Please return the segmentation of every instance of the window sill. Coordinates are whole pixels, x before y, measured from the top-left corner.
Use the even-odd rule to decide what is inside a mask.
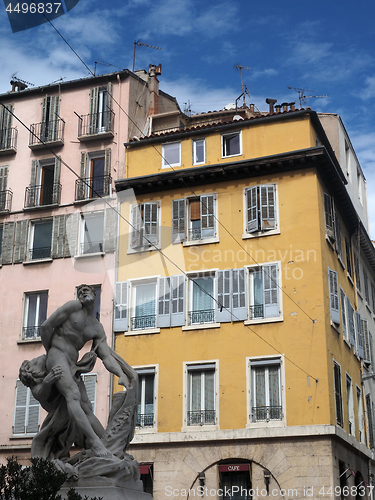
[[[335,248],[334,243],[331,239],[326,233],[325,236],[327,242],[331,248],[331,250],[335,251]]]
[[[269,318],[267,318],[246,320],[244,321],[244,325],[260,324],[265,323],[282,322],[283,320],[283,316],[279,316],[281,317]]]
[[[40,205],[29,207],[24,207],[23,210],[25,212],[36,210],[38,210],[49,209],[58,207],[61,205],[58,203],[51,203],[53,204]]]
[[[29,433],[25,434],[13,434],[10,436],[9,437],[10,440],[14,440],[29,439],[33,439],[33,437],[38,433]]]
[[[199,324],[187,326],[182,327],[182,331],[189,331],[196,330],[209,329],[218,328],[220,327],[220,323],[202,323],[204,324]]]
[[[184,426],[181,428],[181,432],[202,432],[209,431],[207,432],[213,431],[220,430],[220,426],[217,424],[213,425],[198,425]]]
[[[247,423],[246,426],[247,429],[251,429],[263,427],[265,428],[274,427],[272,428],[279,427],[283,427],[287,426],[285,420],[270,420],[268,421],[260,421]]]
[[[158,432],[158,431],[157,427],[135,427],[135,430],[136,434],[140,435],[147,434],[153,434]]]
[[[219,241],[219,237],[215,237],[211,238],[207,238],[198,240],[184,241],[183,244],[184,247],[192,246],[196,246],[213,243],[218,243]]]
[[[330,324],[333,329],[339,334],[341,334],[340,330],[339,329],[338,325],[331,320],[330,319]]]
[[[137,254],[142,253],[149,252],[157,250],[161,250],[161,248],[159,244],[155,244],[155,246],[150,246],[146,248],[147,247],[142,247],[135,249],[128,249],[127,251],[127,255]]]
[[[347,277],[352,286],[354,286],[354,282],[353,279],[349,273],[347,271]]]
[[[352,346],[349,340],[350,339],[348,339],[344,337],[343,338],[343,339],[348,348],[351,349]]]
[[[361,291],[357,289],[357,294],[361,299],[362,301],[363,299],[362,292]]]
[[[162,165],[161,167],[162,169],[166,169],[175,168],[184,167],[184,164],[178,163],[179,164],[174,164]]]
[[[372,312],[369,304],[367,301],[365,302],[366,306],[367,309],[371,316],[372,314]]]
[[[92,252],[94,253],[78,254],[73,257],[76,259],[81,259],[93,257],[102,257],[106,254],[103,252]]]
[[[338,259],[343,269],[345,269],[345,265],[341,256],[338,254]]]
[[[17,341],[18,346],[19,345],[26,344],[30,344],[38,342],[38,343],[41,342],[41,338],[39,337],[32,339],[22,339]]]
[[[126,332],[124,332],[125,337],[126,336],[145,335],[152,334],[156,334],[160,333],[160,328],[149,328],[151,329],[138,330],[134,330]]]
[[[221,156],[221,159],[226,159],[236,157],[243,156],[243,154],[244,153],[240,152],[239,153],[231,155],[223,156]]]
[[[51,257],[49,258],[41,259],[37,259],[25,261],[24,260],[23,265],[39,264],[42,263],[50,263],[54,260]]]
[[[253,233],[245,233],[242,235],[242,239],[250,239],[262,237],[275,235],[280,234],[280,228],[276,228],[278,229],[267,230],[265,231],[257,231]]]

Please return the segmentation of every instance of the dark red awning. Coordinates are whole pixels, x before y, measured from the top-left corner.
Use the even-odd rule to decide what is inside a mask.
[[[149,474],[149,472],[151,465],[139,465],[139,470],[140,474]]]
[[[222,472],[234,472],[245,471],[249,471],[250,467],[250,465],[248,464],[222,464],[224,465],[219,465],[219,471]]]

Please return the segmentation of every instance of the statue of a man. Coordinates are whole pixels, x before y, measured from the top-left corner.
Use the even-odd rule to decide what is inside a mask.
[[[94,315],[95,290],[91,286],[81,285],[77,291],[78,300],[69,301],[55,311],[41,326],[41,339],[46,351],[45,366],[47,374],[53,374],[53,384],[66,405],[69,422],[73,423],[79,435],[83,436],[85,443],[85,448],[90,448],[95,456],[105,456],[110,454],[101,439],[104,433],[103,427],[93,413],[82,390],[82,384],[79,380],[80,373],[91,370],[93,364],[89,370],[82,369],[83,360],[78,362],[79,352],[88,341],[92,341],[92,350],[89,356],[99,357],[108,371],[119,377],[119,383],[127,389],[137,377],[136,372],[123,360],[114,354],[107,343],[104,328]],[[42,387],[39,383],[30,388],[36,392]],[[43,387],[47,385],[43,382]]]

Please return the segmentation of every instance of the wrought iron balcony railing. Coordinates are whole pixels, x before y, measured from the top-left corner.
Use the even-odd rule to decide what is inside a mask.
[[[25,208],[31,208],[40,206],[51,205],[56,205],[60,203],[61,193],[61,189],[62,187],[60,183],[56,183],[51,186],[38,185],[32,186],[27,186],[25,193]]]
[[[103,251],[103,244],[102,240],[97,242],[85,242],[80,244],[80,255],[82,255],[94,253],[102,253]]]
[[[51,246],[47,246],[49,247],[43,247],[30,249],[28,253],[28,260],[36,260],[47,259],[51,257]]]
[[[26,340],[39,339],[40,337],[40,326],[33,326],[29,327],[24,327],[23,330],[23,339]]]
[[[187,414],[187,425],[211,425],[215,424],[216,418],[216,414],[215,410],[200,410],[198,411],[188,411]]]
[[[30,125],[29,148],[34,149],[43,148],[45,142],[49,146],[58,145],[62,145],[64,141],[64,135],[65,121],[60,118],[56,118],[55,120],[51,120],[46,122],[35,123]]]
[[[140,414],[138,413],[137,419],[136,426],[141,428],[148,427],[153,427],[154,425],[154,413]]]
[[[188,311],[189,325],[199,324],[210,323],[214,323],[215,321],[215,312],[216,311],[213,309],[208,310]]]
[[[77,201],[104,196],[108,196],[110,193],[111,184],[112,180],[110,175],[105,175],[97,177],[81,178],[76,180],[75,185],[75,201]]]
[[[0,212],[10,212],[11,210],[12,201],[13,193],[10,189],[4,191],[0,191]]]
[[[93,138],[98,135],[104,135],[108,137],[113,137],[114,133],[114,118],[115,114],[112,109],[108,109],[104,112],[92,113],[87,115],[83,115],[79,117],[78,129],[78,138],[81,140]]]
[[[15,153],[16,151],[17,139],[18,132],[16,128],[12,127],[11,128],[1,129],[0,130],[0,152],[1,154],[10,153]]]
[[[258,421],[281,420],[282,418],[282,406],[263,406],[259,407],[252,407],[252,421],[254,422]]]
[[[264,318],[264,305],[262,304],[258,305],[253,305],[249,307],[249,319]]]
[[[145,329],[154,328],[156,327],[156,315],[148,315],[146,316],[140,316],[132,317],[131,320],[131,329],[134,330],[141,330]]]

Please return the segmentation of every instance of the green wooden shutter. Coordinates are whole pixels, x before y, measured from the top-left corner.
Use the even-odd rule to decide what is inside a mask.
[[[346,301],[347,305],[346,309],[348,318],[349,336],[350,343],[355,349],[356,343],[355,335],[354,316],[354,310],[352,305],[351,305],[349,297],[346,297]]]
[[[84,151],[81,152],[80,161],[80,179],[77,180],[78,184],[78,188],[76,192],[77,200],[82,200],[86,198],[86,194],[88,191],[88,186],[86,185],[87,181],[86,176],[88,175],[86,174],[87,168],[87,153]]]
[[[16,391],[15,410],[14,417],[13,434],[25,434],[26,430],[27,403],[28,389],[26,386],[24,386],[20,380],[17,380],[16,385]]]
[[[33,159],[31,165],[31,171],[30,186],[28,203],[27,207],[33,207],[37,204],[36,193],[37,173],[38,165],[38,161],[39,160]]]
[[[56,141],[58,138],[59,115],[60,96],[51,96],[50,99],[49,123],[48,132],[48,141]]]
[[[355,315],[356,339],[357,351],[360,358],[363,359],[364,355],[363,346],[363,338],[362,329],[361,318],[360,314],[356,310]]]
[[[1,262],[3,265],[7,264],[11,264],[13,260],[14,243],[15,231],[15,222],[8,222],[3,224],[3,236],[2,245]]]
[[[20,220],[22,221],[17,221],[16,225],[15,242],[14,259],[14,263],[24,262],[26,258],[27,243],[28,231],[28,220]]]
[[[97,133],[97,123],[98,103],[99,87],[96,87],[90,90],[90,101],[89,122],[89,134],[93,134]]]
[[[158,202],[148,202],[144,204],[144,219],[143,217],[144,234],[147,239],[142,243],[146,246],[149,246],[150,244],[157,245],[159,238],[158,215]]]
[[[9,104],[4,107],[0,105],[0,149],[6,149],[10,148],[11,144],[11,132],[12,120],[13,104]]]
[[[52,241],[52,252],[51,254],[53,259],[60,258],[64,257],[65,235],[66,216],[64,215],[58,215],[53,218]]]
[[[57,205],[60,201],[60,184],[61,162],[61,156],[55,156],[54,177],[53,190],[52,203]]]
[[[363,339],[363,361],[370,364],[371,360],[370,341],[370,340],[368,328],[368,321],[362,318],[361,323]]]
[[[6,191],[7,187],[8,173],[8,166],[0,166],[0,193]],[[4,200],[5,202],[5,198],[4,196]],[[1,197],[0,200],[2,199]],[[1,211],[1,207],[0,209]]]
[[[102,111],[106,112],[105,113],[105,118],[106,122],[105,125],[105,129],[107,132],[112,130],[112,111],[113,91],[113,86],[111,82],[110,81],[107,85],[107,109]]]

